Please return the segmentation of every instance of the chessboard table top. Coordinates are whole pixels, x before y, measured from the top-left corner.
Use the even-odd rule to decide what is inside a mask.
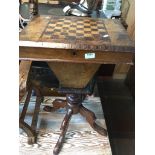
[[[66,49],[83,50],[100,51],[125,52],[130,52],[134,53],[135,48],[133,43],[130,39],[126,31],[119,20],[111,19],[94,18],[86,17],[64,16],[48,16],[43,15],[39,16],[36,16],[20,34],[19,37],[19,45],[22,47],[38,47],[58,49]]]

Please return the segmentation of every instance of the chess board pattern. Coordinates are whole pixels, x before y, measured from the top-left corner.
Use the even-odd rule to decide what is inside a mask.
[[[135,49],[134,44],[129,37],[126,30],[121,24],[120,20],[114,20],[99,18],[82,17],[68,16],[52,16],[42,15],[38,16],[31,21],[24,31],[21,32],[19,37],[20,41],[20,46],[23,47],[27,46],[30,47],[38,47],[56,49],[71,49],[76,50],[99,51],[122,52],[130,52],[134,53]]]
[[[60,40],[73,41],[94,41],[92,40],[100,41],[104,41],[109,42],[110,40],[108,33],[105,27],[104,22],[102,19],[96,21],[95,19],[79,18],[67,17],[69,18],[64,17],[64,18],[55,17],[51,17],[43,33],[41,38],[44,39]]]

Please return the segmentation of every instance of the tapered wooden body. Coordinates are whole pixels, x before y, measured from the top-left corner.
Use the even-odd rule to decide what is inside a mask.
[[[84,88],[86,86],[93,76],[98,69],[98,67],[101,65],[97,64],[92,64],[74,63],[54,62],[49,62],[48,64],[59,80],[60,84],[62,87],[79,88]]]

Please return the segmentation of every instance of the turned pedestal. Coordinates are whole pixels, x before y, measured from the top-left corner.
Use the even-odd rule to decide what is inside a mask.
[[[59,81],[60,85],[60,87],[56,90],[61,93],[66,94],[66,100],[63,105],[62,100],[56,100],[53,105],[59,105],[59,107],[63,107],[66,106],[67,110],[66,114],[60,128],[61,132],[60,136],[54,149],[53,152],[54,155],[57,155],[60,151],[63,144],[69,123],[70,120],[72,115],[75,114],[79,113],[85,118],[92,128],[100,134],[105,136],[107,135],[107,131],[103,128],[97,125],[95,121],[96,118],[94,113],[83,106],[82,103],[86,95],[92,93],[93,89],[93,85],[89,82],[94,80],[92,80],[94,76],[100,65],[98,64],[94,64],[74,63],[68,63],[58,62],[60,63],[54,62],[48,62],[49,67],[50,67],[57,77]],[[48,107],[43,108],[47,111],[48,111],[49,107]]]
[[[60,151],[62,147],[64,139],[65,139],[65,135],[67,131],[69,123],[70,120],[73,114],[75,114],[79,113],[84,117],[85,117],[87,121],[93,129],[99,133],[100,134],[104,136],[108,135],[107,134],[107,131],[103,128],[101,127],[95,122],[96,118],[95,114],[91,111],[86,108],[82,105],[82,102],[84,98],[84,95],[80,94],[68,94],[66,95],[67,107],[67,111],[60,128],[61,131],[60,136],[57,142],[53,151],[53,154],[55,155],[59,154]]]

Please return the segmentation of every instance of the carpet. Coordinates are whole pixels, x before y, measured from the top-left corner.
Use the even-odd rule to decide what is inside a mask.
[[[66,136],[64,144],[62,149],[60,153],[60,155],[89,155],[112,155],[111,149],[108,137],[101,136],[97,132],[92,129],[86,121],[80,114],[77,114],[72,116]],[[55,99],[54,97],[46,97],[43,103],[42,103],[37,126],[38,130],[37,129],[38,136],[37,143],[30,146],[27,142],[27,137],[26,133],[22,130],[20,128],[19,133],[19,154],[22,155],[52,155],[52,152],[60,134],[60,126],[66,111],[64,107],[56,111],[51,113],[43,111],[44,104],[45,105],[51,105],[51,101]],[[99,118],[95,121],[100,125],[106,128],[106,126],[103,113],[101,106],[100,98],[98,97],[88,97],[88,98],[84,100],[83,105],[95,113],[97,118]],[[31,99],[31,103],[29,107],[29,111],[27,113],[25,120],[28,124],[31,123],[31,118],[33,111],[35,98],[33,96]],[[20,113],[21,111],[24,103],[20,103]]]

